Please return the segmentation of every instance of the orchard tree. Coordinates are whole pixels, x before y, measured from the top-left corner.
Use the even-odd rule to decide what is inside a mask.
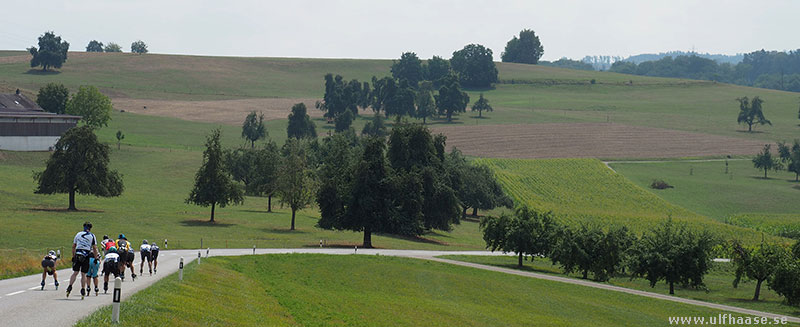
[[[352,111],[346,110],[336,116],[334,120],[335,122],[335,132],[339,133],[340,132],[344,132],[350,130],[354,117]]]
[[[48,112],[59,114],[64,114],[66,111],[67,104],[69,100],[69,91],[63,84],[50,82],[40,89],[36,101],[38,105]]]
[[[91,40],[86,47],[86,52],[103,52],[103,43],[96,40]]]
[[[144,42],[140,40],[133,42],[131,45],[131,52],[134,53],[139,54],[143,54],[148,53],[148,48],[145,42]]]
[[[276,144],[270,140],[263,148],[238,149],[225,151],[224,155],[225,159],[225,164],[233,179],[244,184],[245,194],[253,196],[267,196],[268,200],[267,209],[271,213],[271,201],[277,189],[278,167],[280,163],[280,158]]]
[[[469,44],[462,49],[454,52],[450,62],[453,71],[457,73],[462,85],[466,87],[489,87],[498,80],[498,71],[493,60],[492,50],[478,44]]]
[[[33,46],[27,49],[32,56],[30,63],[30,67],[35,67],[42,66],[42,71],[46,71],[50,68],[61,68],[63,63],[67,60],[67,55],[69,48],[69,43],[62,40],[60,36],[56,36],[52,31],[46,32],[38,38],[39,49]]]
[[[777,171],[784,169],[779,159],[773,157],[770,150],[771,148],[771,144],[765,144],[763,150],[752,159],[755,169],[764,169],[764,179],[768,179],[767,174],[768,170],[772,170]]]
[[[480,225],[487,248],[493,251],[500,250],[504,252],[515,252],[518,256],[518,266],[522,268],[524,256],[546,255],[551,252],[554,239],[554,233],[557,226],[551,212],[543,213],[534,209],[530,209],[526,206],[517,208],[513,216],[504,213],[499,217],[486,217],[481,220]]]
[[[304,138],[316,138],[317,136],[314,123],[308,115],[306,105],[303,102],[294,104],[288,117],[287,133],[289,138],[301,139]]]
[[[519,32],[519,38],[516,36],[509,40],[501,57],[503,62],[509,62],[529,64],[537,64],[543,53],[543,47],[538,37],[533,30],[525,29]]]
[[[762,106],[764,101],[757,96],[756,96],[750,101],[747,96],[735,99],[740,103],[740,111],[737,120],[739,124],[748,124],[748,132],[752,132],[752,125],[757,124],[763,125],[766,124],[772,125],[770,121],[765,118]]]
[[[479,117],[482,117],[482,112],[485,111],[489,112],[494,111],[492,107],[489,103],[488,99],[484,98],[483,93],[481,93],[479,99],[474,103],[472,107],[471,106],[472,111],[478,111],[479,113]]]
[[[406,52],[401,55],[400,60],[393,61],[391,68],[392,77],[400,81],[405,81],[413,88],[417,88],[418,82],[424,79],[423,69],[421,61],[414,52]]]
[[[712,258],[711,250],[717,242],[710,233],[704,230],[697,232],[691,230],[684,224],[676,224],[670,218],[650,232],[646,232],[632,250],[631,273],[633,277],[642,277],[650,281],[650,286],[654,287],[656,283],[663,280],[669,285],[669,294],[674,295],[674,284],[678,283],[696,288],[704,287],[703,276],[710,270]]]
[[[348,204],[346,208],[341,226],[345,229],[356,231],[363,231],[363,239],[362,246],[366,248],[372,248],[371,237],[372,233],[383,231],[391,217],[391,201],[395,194],[391,193],[391,189],[387,184],[388,170],[384,154],[385,150],[385,144],[383,138],[369,138],[364,141],[364,148],[363,153],[355,166]]]
[[[295,219],[297,210],[303,209],[313,201],[316,193],[316,184],[314,179],[307,152],[306,144],[301,140],[289,138],[283,148],[284,154],[279,168],[278,181],[278,188],[277,192],[280,197],[281,203],[289,206],[292,211],[291,226],[291,230],[295,230]]]
[[[787,304],[795,306],[800,306],[800,260],[796,258],[790,260],[786,260],[779,265],[775,271],[773,276],[769,283],[769,288],[773,290],[780,295],[785,297]]]
[[[66,113],[73,115],[79,115],[84,124],[96,129],[106,126],[111,119],[112,104],[110,99],[104,95],[94,86],[81,86],[76,94],[67,102]]]
[[[320,219],[317,224],[318,227],[326,229],[347,229],[343,222],[346,206],[350,203],[351,188],[354,177],[355,164],[359,158],[360,144],[353,144],[349,138],[344,134],[339,133],[323,139],[321,149],[321,164],[318,170],[319,187],[317,191],[316,198],[320,213]]]
[[[438,91],[438,93],[435,97],[436,104],[439,114],[445,114],[448,122],[452,122],[452,117],[453,113],[465,112],[467,104],[469,103],[469,95],[461,90],[460,85],[455,77],[451,75],[443,80],[442,85]]]
[[[763,243],[753,248],[746,248],[736,240],[733,244],[733,262],[736,268],[733,284],[734,288],[738,287],[740,281],[744,278],[756,281],[755,293],[753,297],[753,301],[758,301],[762,284],[765,281],[771,279],[780,264],[789,258],[789,254],[782,246],[775,244]]]
[[[107,145],[100,143],[94,133],[92,128],[88,126],[70,128],[58,141],[55,146],[55,150],[47,161],[45,170],[34,175],[34,179],[37,183],[36,194],[69,193],[69,205],[68,210],[73,211],[77,210],[75,204],[75,193],[105,197],[115,197],[120,195],[124,189],[121,176],[118,172],[108,168],[110,151]]]
[[[416,111],[414,117],[423,119],[423,124],[426,124],[427,117],[432,117],[436,112],[436,104],[433,97],[432,92],[433,87],[431,82],[427,81],[423,81],[420,85],[419,89],[416,94]]]
[[[104,47],[104,51],[108,53],[115,52],[120,53],[118,52],[122,52],[122,47],[116,43],[112,42],[110,42]]]
[[[551,258],[553,262],[561,265],[566,273],[581,272],[583,280],[589,277],[587,273],[591,272],[597,281],[606,281],[620,270],[627,252],[634,242],[635,238],[625,227],[612,228],[605,232],[597,225],[583,225],[578,229],[563,228],[558,232]]]
[[[267,133],[266,128],[263,122],[264,118],[263,113],[256,115],[256,111],[252,111],[246,118],[242,126],[242,132],[241,137],[251,142],[251,148],[254,148],[254,143],[258,140],[267,137]]]
[[[203,162],[196,174],[194,187],[185,202],[205,207],[211,206],[211,211],[210,222],[214,222],[215,209],[217,205],[223,208],[230,204],[241,204],[243,201],[243,193],[240,187],[231,178],[230,174],[225,168],[223,153],[220,143],[220,137],[221,133],[219,129],[214,129],[207,138],[206,145],[206,149],[203,154]]]

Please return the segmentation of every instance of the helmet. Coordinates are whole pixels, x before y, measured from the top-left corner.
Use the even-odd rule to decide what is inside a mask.
[[[144,239],[142,244],[148,244],[148,242],[145,238],[145,241]]]
[[[117,251],[116,247],[112,246],[111,246],[108,251],[110,253],[116,253]]]
[[[118,238],[120,239],[124,239],[128,240],[127,239],[124,234],[120,234]]]
[[[104,241],[105,240],[109,238],[109,237],[107,234],[103,236]]]
[[[87,221],[83,225],[84,230],[91,230],[93,226],[92,225],[91,223]]]
[[[55,256],[56,254],[56,252],[52,250],[51,249],[48,253],[49,256]]]

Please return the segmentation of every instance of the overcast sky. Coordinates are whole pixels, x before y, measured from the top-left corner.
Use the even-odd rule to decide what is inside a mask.
[[[320,1],[298,0],[274,1],[250,0],[120,0],[18,1],[0,0],[5,13],[0,31],[0,49],[23,49],[36,43],[36,38],[46,30],[52,30],[70,42],[72,51],[83,51],[89,40],[96,39],[104,43],[116,42],[129,52],[131,42],[140,39],[147,43],[151,52],[177,54],[288,57],[359,58],[397,58],[403,51],[415,51],[422,59],[437,55],[449,58],[452,52],[470,43],[479,43],[493,49],[497,61],[507,41],[525,27],[533,29],[544,44],[544,60],[556,60],[562,57],[579,59],[586,55],[611,55],[620,56],[676,50],[731,54],[749,52],[759,49],[788,50],[800,48],[800,1],[782,0],[713,1],[649,0],[614,1],[494,1],[472,0],[449,1],[397,0],[334,0]]]

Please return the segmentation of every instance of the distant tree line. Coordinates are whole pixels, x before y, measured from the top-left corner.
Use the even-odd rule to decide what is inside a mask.
[[[523,267],[523,258],[547,257],[555,264],[560,265],[566,274],[579,273],[584,280],[590,277],[597,281],[607,281],[611,278],[621,276],[647,279],[652,287],[663,281],[669,286],[669,294],[675,294],[675,285],[696,289],[705,289],[704,277],[712,267],[713,253],[722,248],[729,248],[735,270],[734,288],[738,286],[743,279],[757,282],[753,300],[759,300],[762,283],[766,283],[774,291],[785,298],[789,305],[800,305],[800,242],[796,242],[792,249],[780,244],[763,242],[759,245],[748,247],[735,240],[726,243],[707,231],[690,228],[684,223],[677,223],[669,219],[638,237],[624,227],[611,226],[607,228],[585,224],[570,226],[560,224],[551,212],[520,206],[511,214],[504,213],[497,217],[489,216],[481,219],[480,227],[488,249],[515,253],[518,258],[518,266]]]
[[[695,55],[671,57],[665,57],[659,60],[642,62],[638,64],[628,61],[617,61],[612,65],[610,70],[614,72],[639,75],[697,79],[706,80],[773,89],[800,92],[800,50],[785,52],[759,50],[744,55],[742,61],[737,64],[727,63],[722,63]]]

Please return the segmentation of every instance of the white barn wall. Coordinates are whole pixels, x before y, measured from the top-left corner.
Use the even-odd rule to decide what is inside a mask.
[[[60,138],[60,136],[0,136],[0,150],[21,151],[50,151],[55,145]]]

